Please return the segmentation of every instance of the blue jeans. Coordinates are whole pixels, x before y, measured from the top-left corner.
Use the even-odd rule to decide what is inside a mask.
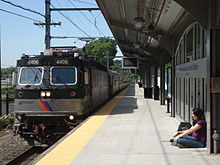
[[[201,142],[194,138],[195,137],[189,136],[188,135],[180,138],[179,138],[177,142],[172,142],[171,145],[177,146],[178,143],[182,145],[186,146],[190,148],[200,148],[205,147],[205,145],[201,143]]]

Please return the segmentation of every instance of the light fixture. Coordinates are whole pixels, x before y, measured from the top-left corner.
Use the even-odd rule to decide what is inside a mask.
[[[45,97],[46,95],[47,94],[43,91],[41,91],[40,95],[41,97]]]
[[[133,23],[136,30],[141,30],[143,28],[145,21],[142,17],[136,17],[133,19]]]
[[[140,43],[136,42],[134,43],[133,44],[133,45],[135,49],[139,49],[140,47]]]
[[[74,115],[70,115],[69,118],[71,120],[73,120],[74,119]]]
[[[41,91],[40,94],[41,97],[51,97],[51,93],[52,95],[51,91]]]
[[[162,37],[162,35],[158,34],[157,37],[158,41],[160,41]]]
[[[49,91],[47,91],[46,94],[47,97],[50,97],[51,96],[51,92]]]

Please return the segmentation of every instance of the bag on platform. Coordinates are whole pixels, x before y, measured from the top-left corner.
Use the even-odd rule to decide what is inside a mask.
[[[180,122],[179,126],[178,127],[177,131],[183,131],[191,128],[193,126],[188,122]]]

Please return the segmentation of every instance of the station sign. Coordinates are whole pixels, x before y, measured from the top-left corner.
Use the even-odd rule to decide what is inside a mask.
[[[175,77],[178,78],[206,78],[207,76],[207,60],[208,59],[205,58],[197,60],[182,64],[178,65],[175,66]]]
[[[123,69],[138,69],[138,58],[136,57],[123,57],[122,66]]]

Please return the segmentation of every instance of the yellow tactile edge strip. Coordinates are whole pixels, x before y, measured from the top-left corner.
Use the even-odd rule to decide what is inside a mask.
[[[127,92],[129,88],[130,87],[128,87],[121,92],[111,100],[105,105],[94,115],[82,125],[74,132],[52,150],[35,164],[36,165],[68,165],[74,160],[77,155],[87,143],[108,116],[120,100]]]

